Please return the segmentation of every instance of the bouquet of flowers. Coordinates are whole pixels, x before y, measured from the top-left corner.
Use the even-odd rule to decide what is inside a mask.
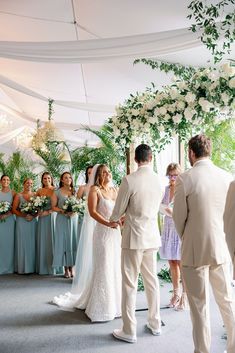
[[[1,201],[0,204],[0,215],[3,215],[7,213],[11,210],[11,204],[7,201]],[[0,219],[0,222],[5,222],[5,219]]]
[[[77,213],[81,215],[84,215],[85,210],[86,206],[86,200],[82,199],[78,199],[74,196],[69,196],[65,201],[63,207],[63,211],[64,209],[65,213],[73,212],[71,213]]]
[[[33,216],[38,214],[40,211],[44,211],[46,208],[48,204],[49,200],[47,196],[34,196],[29,199],[29,202],[25,202],[25,203],[21,205],[20,210],[23,213],[33,215]]]
[[[38,210],[38,211],[42,211],[46,210],[47,207],[49,203],[49,198],[46,196],[37,196],[32,198],[29,200],[34,199],[32,200],[34,205]]]

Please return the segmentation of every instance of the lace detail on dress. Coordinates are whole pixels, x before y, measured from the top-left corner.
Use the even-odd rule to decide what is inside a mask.
[[[54,298],[53,302],[65,309],[70,310],[75,307],[82,309],[86,308],[86,315],[93,321],[108,321],[120,316],[121,316],[121,238],[120,229],[113,229],[96,222],[96,224],[93,235],[93,269],[91,279],[84,290],[76,296],[76,293],[67,293],[63,296]],[[106,199],[101,195],[98,205],[98,211],[104,218],[108,219],[111,215],[115,202],[112,200]]]

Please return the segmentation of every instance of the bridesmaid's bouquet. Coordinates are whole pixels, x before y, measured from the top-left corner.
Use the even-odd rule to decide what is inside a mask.
[[[71,212],[73,213],[77,213],[81,215],[84,215],[85,210],[86,206],[86,201],[83,199],[78,199],[74,196],[69,196],[65,201],[63,207],[62,207],[66,214],[67,213]]]
[[[0,215],[3,215],[8,213],[11,209],[11,203],[10,203],[7,201],[1,201],[0,204]],[[5,219],[0,219],[0,223],[3,222],[5,222]]]
[[[34,196],[30,198],[29,201],[21,205],[20,210],[22,213],[29,214],[33,216],[37,215],[40,211],[44,211],[46,208],[49,202],[49,198],[46,196]]]

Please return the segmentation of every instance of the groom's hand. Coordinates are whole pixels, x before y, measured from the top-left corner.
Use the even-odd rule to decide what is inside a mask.
[[[113,228],[117,228],[119,225],[119,223],[117,222],[111,221],[113,222],[109,222],[109,227]]]

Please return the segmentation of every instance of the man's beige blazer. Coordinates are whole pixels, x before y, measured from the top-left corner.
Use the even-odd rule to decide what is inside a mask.
[[[227,191],[232,178],[230,174],[215,166],[208,158],[197,161],[194,165],[193,168],[180,175],[177,179],[174,200],[173,217],[177,231],[182,240],[181,255],[182,265],[186,266],[201,267],[199,266],[221,264],[228,261],[229,255],[223,228],[223,216]]]
[[[157,249],[161,244],[160,236],[157,217],[160,205],[163,195],[163,188],[161,185],[158,175],[152,171],[152,167],[149,165],[145,165],[138,168],[137,171],[123,178],[122,182],[120,186],[118,195],[110,221],[117,221],[125,214],[124,228],[122,234],[122,248],[135,249]]]
[[[225,208],[224,215],[224,229],[228,246],[233,263],[234,269],[234,280],[235,278],[235,181],[233,181],[230,185],[227,195]]]

